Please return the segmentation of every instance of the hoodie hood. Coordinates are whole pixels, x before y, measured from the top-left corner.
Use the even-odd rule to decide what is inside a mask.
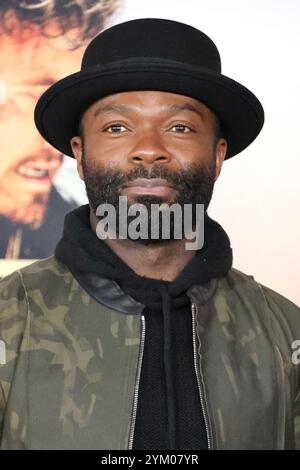
[[[232,252],[229,238],[221,226],[206,214],[204,232],[204,245],[195,255],[175,280],[171,281],[164,281],[141,276],[134,272],[122,259],[118,257],[104,241],[99,239],[95,233],[91,230],[89,218],[89,205],[84,205],[66,215],[63,236],[56,248],[55,256],[65,264],[74,273],[80,273],[87,272],[97,274],[114,281],[121,287],[124,292],[136,300],[151,308],[161,308],[163,299],[162,292],[168,295],[171,307],[180,307],[190,302],[185,292],[194,285],[207,283],[213,278],[219,278],[224,276],[232,266]]]

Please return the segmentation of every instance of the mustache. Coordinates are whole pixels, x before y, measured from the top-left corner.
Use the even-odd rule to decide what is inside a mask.
[[[156,166],[151,168],[146,168],[142,166],[135,167],[129,171],[125,173],[123,171],[115,169],[106,169],[104,173],[98,173],[102,181],[107,188],[112,186],[120,188],[133,181],[139,178],[153,179],[156,178],[164,179],[171,185],[179,188],[192,189],[194,182],[196,185],[199,175],[199,166],[189,167],[189,171],[173,171],[161,165]]]
[[[177,203],[183,206],[183,204],[191,204],[193,205],[203,203],[207,209],[211,198],[215,179],[216,169],[214,157],[209,164],[197,162],[190,164],[184,168],[173,169],[166,165],[157,163],[152,166],[136,165],[128,170],[124,168],[108,166],[110,167],[97,166],[95,162],[89,162],[85,155],[83,155],[82,165],[87,197],[92,208],[95,212],[99,204],[108,203],[118,208],[119,202],[119,198],[122,194],[122,189],[136,179],[141,178],[150,179],[157,178],[166,180],[168,184],[177,190],[177,195],[170,200],[169,204]],[[149,206],[149,204],[161,204],[162,200],[160,196],[148,195],[141,195],[136,198],[136,202]]]

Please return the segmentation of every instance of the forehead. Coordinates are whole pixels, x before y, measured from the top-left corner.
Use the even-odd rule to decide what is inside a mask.
[[[0,41],[1,79],[9,83],[17,83],[21,82],[30,84],[34,77],[47,76],[47,83],[52,83],[79,69],[83,49],[81,48],[71,51],[65,37],[50,38],[45,36],[39,31],[29,33],[25,38],[12,35],[0,34]]]
[[[156,111],[161,112],[166,111],[170,111],[174,112],[179,111],[197,111],[204,116],[214,116],[213,112],[203,103],[196,99],[185,95],[161,91],[146,90],[144,91],[136,91],[122,92],[109,95],[100,99],[95,102],[85,111],[84,115],[95,117],[102,112],[121,112],[134,111],[139,112]]]

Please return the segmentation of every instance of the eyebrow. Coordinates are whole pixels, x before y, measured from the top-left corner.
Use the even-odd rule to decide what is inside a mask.
[[[174,104],[169,107],[170,110],[175,111],[183,111],[187,110],[193,112],[197,114],[201,117],[202,120],[204,120],[204,116],[202,112],[190,103],[184,102],[186,103],[178,104]]]
[[[130,105],[116,104],[111,103],[106,105],[99,105],[94,112],[94,117],[96,117],[102,113],[106,113],[123,112],[125,113],[130,111],[135,107]],[[204,116],[202,112],[190,103],[182,103],[180,104],[165,105],[161,108],[164,110],[168,110],[174,112],[181,111],[185,111],[187,110],[195,113],[199,116],[204,120]]]
[[[46,87],[53,85],[54,81],[55,82],[54,78],[52,81],[50,78],[45,78],[41,79],[37,78],[32,78],[34,79],[26,80],[24,81],[24,85],[29,86],[34,86],[32,87],[39,86],[48,86]]]
[[[132,110],[132,106],[125,105],[119,104],[109,104],[102,106],[98,106],[94,112],[94,117],[96,117],[101,113],[105,113],[122,112],[126,112],[130,111],[131,108]]]

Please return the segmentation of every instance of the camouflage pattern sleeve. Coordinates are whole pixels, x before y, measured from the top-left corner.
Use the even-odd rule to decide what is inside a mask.
[[[295,409],[294,421],[295,431],[295,448],[296,450],[300,450],[300,389],[299,392],[296,398]]]
[[[28,312],[26,294],[22,281],[21,275],[18,271],[0,280],[0,444],[2,440],[2,433],[5,416],[5,410],[9,397],[11,382],[17,365],[18,355],[22,342],[26,325]]]
[[[294,423],[294,430],[295,448],[300,450],[300,363],[294,364],[292,360],[292,356],[293,350],[292,346],[293,342],[300,339],[300,308],[292,302],[271,289],[261,286],[268,303],[274,315],[278,321],[277,333],[276,336],[279,337],[279,330],[281,335],[283,335],[284,341],[281,341],[281,344],[286,344],[286,350],[284,355],[286,363],[285,365],[286,371],[290,368],[294,392],[292,398],[293,415]],[[282,351],[284,354],[284,349]]]

